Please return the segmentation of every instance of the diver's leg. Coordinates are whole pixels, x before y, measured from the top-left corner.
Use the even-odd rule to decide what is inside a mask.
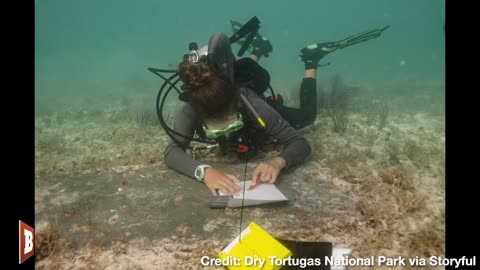
[[[268,57],[270,52],[272,52],[273,48],[271,43],[267,38],[263,37],[255,37],[255,38],[252,42],[252,52],[250,56],[250,58],[254,60],[257,63],[262,56]]]
[[[254,54],[250,55],[249,58],[251,58],[253,61],[258,62],[260,57]]]
[[[300,129],[310,125],[314,123],[317,115],[317,104],[316,81],[316,74],[318,63],[322,56],[315,55],[304,58],[305,66],[304,76],[301,83],[300,90],[300,107],[296,108],[288,107],[283,105],[275,107],[277,110],[287,122],[295,128]]]
[[[306,69],[303,78],[302,83],[300,86],[300,108],[296,109],[283,107],[283,113],[285,114],[285,118],[294,128],[298,129],[303,128],[310,125],[314,123],[317,116],[317,86],[316,69]]]
[[[251,52],[250,58],[257,63],[262,56],[269,57],[269,53],[271,53],[273,49],[271,42],[264,36],[257,32],[252,41],[248,46],[248,47]],[[243,24],[235,20],[231,19],[232,33],[234,34],[238,32],[243,26]],[[237,43],[243,46],[247,38],[243,38],[239,40],[238,39]]]
[[[313,124],[317,115],[317,104],[316,81],[316,73],[319,62],[322,58],[338,49],[341,49],[379,36],[389,26],[381,28],[363,32],[345,39],[338,42],[327,42],[312,44],[301,49],[300,59],[305,63],[305,71],[300,90],[300,108],[292,108],[281,105],[276,106],[277,111],[294,127],[298,129]]]
[[[298,128],[302,128],[314,123],[317,115],[317,94],[316,90],[317,86],[316,81],[316,75],[320,60],[326,55],[336,50],[330,46],[333,43],[328,42],[326,43],[321,43],[308,46],[301,50],[301,59],[304,63],[304,77],[301,84],[300,91],[300,107],[297,116],[293,125]]]
[[[316,81],[316,69],[306,69],[304,73],[304,77],[301,84],[300,89],[300,108],[295,108],[284,106],[284,105],[276,107],[277,110],[284,119],[291,125],[296,129],[300,129],[313,124],[316,118],[317,114],[317,104]]]
[[[302,126],[307,126],[313,124],[316,118],[317,114],[317,103],[316,80],[316,68],[305,69],[304,76],[301,84],[300,91],[300,106],[301,114],[303,117]]]

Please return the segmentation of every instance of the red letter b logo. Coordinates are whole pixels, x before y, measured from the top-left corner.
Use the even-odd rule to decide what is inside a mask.
[[[34,229],[23,222],[19,220],[19,264],[23,263],[23,262],[34,254]]]

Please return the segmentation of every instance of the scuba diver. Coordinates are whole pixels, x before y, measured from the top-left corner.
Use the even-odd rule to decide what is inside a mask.
[[[286,107],[280,95],[275,95],[270,86],[270,74],[258,64],[260,58],[269,56],[273,49],[270,41],[258,33],[258,21],[252,20],[244,25],[232,21],[232,28],[239,31],[230,39],[223,33],[214,34],[210,37],[208,45],[199,50],[195,43],[189,46],[191,53],[186,55],[176,71],[182,83],[179,99],[185,102],[176,116],[173,130],[167,127],[161,122],[171,139],[164,152],[164,160],[168,167],[199,181],[204,183],[215,196],[218,190],[225,194],[238,194],[240,190],[238,177],[203,163],[187,154],[186,150],[195,136],[219,145],[223,152],[234,150],[240,158],[247,161],[256,154],[261,147],[272,143],[283,146],[280,154],[259,164],[251,175],[253,183],[251,188],[262,182],[275,183],[281,171],[303,163],[312,151],[311,146],[298,130],[314,123],[317,114],[316,75],[320,60],[329,53],[379,36],[387,27],[364,32],[336,42],[315,43],[300,50],[300,57],[304,65],[304,76],[300,86],[300,108]],[[248,47],[251,53],[250,57],[238,58],[233,54],[231,45],[236,42],[242,45],[243,52]],[[247,38],[240,37],[240,32],[251,26],[252,21],[257,23]],[[270,88],[273,96],[265,97],[265,92]],[[157,111],[159,100],[157,97]]]

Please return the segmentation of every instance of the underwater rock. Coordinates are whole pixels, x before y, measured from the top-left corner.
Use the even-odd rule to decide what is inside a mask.
[[[226,220],[223,218],[219,218],[217,219],[209,220],[203,227],[204,230],[208,232],[212,232],[217,229],[222,225],[224,224]]]
[[[234,214],[235,214],[234,211],[234,209],[232,208],[228,208],[228,207],[224,209],[224,211],[225,215],[230,216]]]
[[[116,214],[114,215],[108,219],[108,224],[110,225],[114,225],[119,222],[120,216],[118,214]]]
[[[259,208],[255,208],[253,211],[253,216],[256,218],[261,217],[265,215],[265,211],[263,209]]]
[[[175,205],[177,205],[181,204],[184,200],[184,196],[183,195],[179,195],[175,197]]]
[[[192,226],[188,224],[184,223],[180,225],[176,228],[176,235],[180,237],[184,237],[188,236],[192,234]]]
[[[402,164],[401,163],[399,159],[395,154],[391,153],[389,153],[389,160],[390,164],[394,166]]]

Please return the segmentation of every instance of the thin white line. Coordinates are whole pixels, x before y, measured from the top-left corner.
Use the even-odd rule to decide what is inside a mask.
[[[19,264],[21,264],[21,222],[19,219]]]

